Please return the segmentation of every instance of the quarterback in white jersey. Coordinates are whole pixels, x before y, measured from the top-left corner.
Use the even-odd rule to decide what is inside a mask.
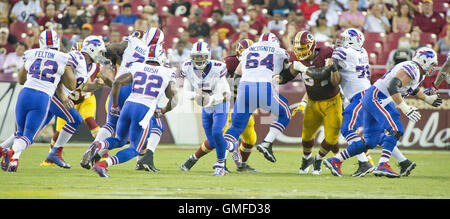
[[[32,144],[40,129],[44,126],[51,103],[51,98],[57,89],[64,85],[70,89],[74,89],[76,84],[72,69],[66,65],[68,60],[68,55],[59,51],[59,37],[55,31],[47,30],[41,33],[39,41],[40,48],[27,51],[24,56],[25,63],[19,72],[18,79],[18,83],[25,85],[19,94],[15,110],[17,129],[12,147],[6,149],[0,147],[2,157],[1,166],[2,170],[14,172],[17,171],[19,157],[22,151]]]
[[[211,53],[209,45],[205,42],[199,42],[193,44],[191,51],[191,58],[182,64],[180,73],[184,80],[184,92],[186,97],[191,100],[195,100],[198,105],[202,106],[202,122],[205,133],[211,147],[216,149],[217,160],[214,166],[214,176],[226,175],[225,164],[225,158],[226,150],[236,151],[233,146],[231,149],[223,136],[223,130],[226,124],[229,107],[229,100],[231,96],[230,88],[226,79],[227,71],[226,64],[220,61],[211,60]],[[188,171],[198,159],[195,155],[191,155],[180,167],[182,171]],[[237,158],[235,153],[233,153],[233,158]]]
[[[118,116],[120,114],[115,138],[110,137],[103,141],[95,141],[84,156],[82,157],[90,162],[99,151],[104,148],[110,149],[121,147],[127,143],[129,136],[130,142],[130,146],[120,151],[114,156],[108,158],[103,161],[96,162],[92,169],[102,177],[107,177],[106,172],[107,166],[123,163],[135,157],[142,151],[151,128],[150,118],[155,114],[159,116],[166,112],[170,111],[176,104],[176,92],[174,88],[176,74],[171,69],[164,67],[165,63],[165,58],[161,59],[165,54],[164,50],[161,45],[151,45],[146,53],[145,63],[133,63],[126,73],[122,75],[114,81],[112,92],[112,99],[113,105],[110,111],[113,114]],[[120,87],[128,84],[132,84],[132,90],[122,109],[118,107]],[[156,105],[163,94],[165,94],[169,100],[168,104],[162,109],[156,111]]]

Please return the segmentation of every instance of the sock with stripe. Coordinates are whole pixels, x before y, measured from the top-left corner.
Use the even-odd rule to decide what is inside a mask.
[[[58,137],[53,146],[54,147],[58,148],[59,147],[63,147],[70,139],[76,130],[71,127],[67,123],[62,129],[60,132]]]

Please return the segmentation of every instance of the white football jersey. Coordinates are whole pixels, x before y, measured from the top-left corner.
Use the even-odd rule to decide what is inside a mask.
[[[370,77],[368,55],[365,49],[363,48],[359,51],[349,47],[340,47],[333,50],[332,58],[338,60],[341,68],[339,72],[341,76],[341,85],[344,96],[349,100],[355,95],[367,89],[371,86]]]
[[[30,88],[41,91],[46,93],[50,96],[53,96],[56,89],[61,79],[61,77],[64,73],[64,69],[67,64],[69,58],[68,54],[56,50],[50,49],[33,49],[25,52],[24,55],[24,67],[28,72],[27,76],[27,80],[24,85],[24,87]]]
[[[261,42],[257,42],[245,50],[243,52],[240,57],[240,63],[242,70],[242,77],[240,81],[255,82],[271,82],[273,75],[278,74],[283,70],[285,60],[289,60],[289,55],[285,50],[281,48],[275,43],[267,41],[263,41]]]
[[[396,65],[389,70],[379,79],[373,85],[378,88],[382,93],[389,97],[390,95],[387,88],[392,78],[394,78],[398,71],[403,70],[405,71],[407,75],[411,78],[410,82],[399,89],[402,96],[407,96],[417,88],[424,78],[420,73],[420,70],[416,63],[412,61],[405,61]]]
[[[76,79],[76,88],[80,87],[83,84],[87,82],[89,77],[90,67],[92,65],[88,65],[86,59],[82,53],[77,51],[72,51],[68,53],[69,56],[68,65],[72,66],[74,70],[74,75]],[[68,96],[76,90],[76,89],[72,91],[67,88],[64,85],[64,91],[67,96]]]
[[[132,74],[133,78],[132,90],[129,96],[126,101],[129,101],[139,103],[145,105],[150,108],[151,114],[155,110],[158,102],[162,95],[164,95],[166,89],[170,81],[176,81],[176,73],[171,69],[161,66],[149,65],[144,63],[140,63],[136,62],[131,65],[128,69],[128,73]]]
[[[116,80],[119,76],[128,72],[128,68],[130,67],[132,63],[139,62],[137,63],[142,63],[145,61],[145,57],[147,52],[147,47],[143,41],[136,37],[132,36],[129,36],[124,39],[129,43],[123,53],[121,65],[115,77]]]
[[[226,64],[220,61],[214,60],[210,60],[210,63],[202,70],[196,70],[189,59],[182,64],[180,73],[181,77],[184,77],[184,90],[193,94],[195,94],[195,91],[200,90],[207,93],[212,96],[216,94],[222,95],[225,92],[230,92],[230,88],[228,83],[226,79],[227,71]],[[194,98],[194,96],[188,94],[189,98]]]

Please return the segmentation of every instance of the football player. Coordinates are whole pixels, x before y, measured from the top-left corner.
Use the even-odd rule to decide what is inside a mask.
[[[123,41],[120,43],[110,44],[106,49],[105,57],[111,60],[113,64],[120,64],[120,68],[115,76],[116,79],[127,72],[132,63],[137,62],[144,62],[147,55],[146,52],[149,46],[156,44],[161,45],[164,40],[164,33],[158,28],[149,28],[146,32],[138,30],[134,32]],[[115,133],[118,117],[108,112],[107,123],[101,127],[94,141],[100,141],[112,136]],[[119,108],[121,108],[129,95],[130,95],[132,88],[131,84],[127,84],[127,86],[121,87],[119,98]],[[95,155],[94,154],[93,164],[100,159],[102,155],[106,153],[107,149],[105,148]],[[87,159],[84,155],[80,163],[83,168],[90,169],[92,163],[86,163]],[[112,109],[111,108],[112,101],[108,101],[112,98],[112,92],[108,98],[106,110]],[[156,118],[152,117],[153,123],[152,128],[155,129],[162,128],[157,125]],[[161,134],[164,130],[160,130]],[[150,168],[149,171],[153,171]]]
[[[195,101],[198,105],[202,106],[202,122],[208,141],[209,148],[215,148],[216,152],[217,160],[214,166],[214,171],[213,176],[221,176],[226,174],[225,165],[225,156],[227,148],[231,152],[237,151],[233,144],[228,144],[223,135],[223,131],[226,124],[229,107],[229,102],[231,95],[229,84],[226,79],[227,71],[225,63],[211,59],[211,53],[209,45],[205,42],[195,42],[191,50],[191,58],[183,63],[181,69],[180,74],[184,79],[184,92],[187,98]],[[188,171],[199,158],[193,154],[180,166],[181,170]]]
[[[423,100],[428,104],[437,108],[443,101],[436,95],[426,95],[418,86],[431,71],[433,66],[437,64],[437,55],[431,48],[422,47],[417,50],[411,61],[407,61],[399,63],[389,70],[366,91],[362,99],[363,119],[363,130],[364,140],[353,141],[345,150],[333,157],[327,159],[323,162],[331,171],[334,176],[343,176],[342,172],[340,168],[343,161],[355,155],[375,147],[380,144],[383,150],[378,165],[372,173],[377,176],[385,176],[393,178],[401,177],[400,174],[391,169],[389,162],[392,152],[404,132],[404,127],[400,120],[400,114],[397,108],[413,122],[420,120],[421,116],[417,108],[407,105],[403,97],[411,95]]]
[[[339,150],[338,139],[342,122],[342,100],[339,85],[339,74],[335,71],[330,71],[333,66],[325,61],[332,57],[333,49],[325,46],[317,49],[315,37],[308,31],[300,31],[295,36],[293,43],[295,56],[290,60],[293,61],[289,71],[283,71],[278,77],[281,84],[285,83],[293,79],[297,74],[301,73],[306,89],[306,93],[302,100],[303,104],[299,107],[305,106],[302,129],[302,136],[303,154],[301,166],[299,170],[299,174],[308,174],[311,164],[313,167],[312,174],[317,175],[321,174],[321,163],[323,158],[327,155],[330,150],[334,153],[338,153]],[[318,153],[314,158],[311,154],[315,136],[321,125],[324,125],[325,138],[322,142]],[[313,66],[315,68],[307,68]]]
[[[263,152],[264,157],[272,162],[277,162],[272,150],[272,145],[277,135],[282,132],[289,123],[291,118],[291,113],[287,99],[278,92],[278,85],[272,81],[273,76],[285,69],[289,59],[288,53],[280,47],[278,37],[272,33],[268,32],[261,35],[258,41],[244,51],[241,55],[240,63],[237,68],[234,77],[234,86],[238,86],[236,101],[231,116],[231,125],[226,132],[225,137],[231,143],[236,144],[239,137],[245,129],[254,111],[258,108],[271,112],[277,118],[271,123],[268,134],[265,137],[263,142],[257,146],[258,151]]]
[[[12,146],[8,148],[2,148],[2,155],[1,166],[2,170],[10,172],[16,172],[18,168],[20,155],[28,146],[32,144],[39,131],[43,128],[56,90],[62,90],[63,85],[70,90],[74,90],[77,84],[72,68],[67,65],[71,57],[67,54],[59,51],[60,41],[59,37],[55,31],[49,30],[45,30],[40,34],[39,41],[40,48],[26,51],[24,55],[25,65],[19,70],[18,80],[19,84],[23,84],[24,88],[20,91],[16,105],[15,111],[17,128]],[[64,102],[68,101],[67,97],[61,97]],[[65,110],[64,105],[61,106]]]
[[[69,98],[73,103],[76,110],[78,111],[87,127],[89,128],[91,135],[96,138],[99,127],[95,119],[96,107],[96,98],[92,91],[89,92],[83,91],[83,86],[79,86],[78,88],[70,93]],[[112,75],[105,75],[99,74],[101,65],[98,62],[100,58],[104,59],[104,57],[95,57],[97,62],[93,62],[86,50],[82,50],[83,42],[79,42],[74,45],[70,54],[78,64],[76,74],[81,75],[78,71],[84,72],[87,67],[87,74],[90,82],[95,82],[100,87],[102,86],[103,82],[110,87],[112,86]],[[51,152],[59,137],[60,132],[66,132],[61,130],[65,127],[67,121],[57,116],[56,125],[56,131],[53,136],[50,146],[50,152],[49,156],[51,157]],[[46,159],[39,165],[44,166],[50,166],[55,164],[51,159]],[[63,148],[63,143],[58,142],[60,145],[57,151],[57,156],[61,157],[61,153]],[[87,66],[83,66],[84,60],[80,60],[81,56],[79,56],[80,52],[86,59]],[[71,63],[75,65],[75,61]]]
[[[117,125],[116,138],[110,137],[102,141],[94,141],[83,158],[87,158],[87,163],[91,162],[94,156],[103,148],[111,149],[121,147],[127,143],[129,135],[130,141],[130,146],[120,151],[115,155],[104,160],[96,162],[93,166],[93,170],[98,173],[100,177],[109,177],[106,172],[108,166],[116,165],[127,161],[137,156],[143,149],[152,125],[150,119],[155,115],[158,117],[174,108],[177,103],[175,84],[176,73],[172,70],[165,67],[165,52],[161,45],[152,44],[145,53],[144,62],[135,62],[131,64],[127,71],[114,80],[112,91],[112,104],[110,112],[119,118]],[[131,93],[127,98],[122,108],[119,107],[120,88],[129,84],[132,86]],[[164,93],[169,100],[166,106],[161,109],[156,109],[157,102]]]
[[[253,116],[251,116],[247,125],[240,137],[242,138],[242,142],[239,147],[239,152],[242,158],[241,165],[237,167],[237,171],[250,171],[255,172],[256,170],[248,165],[247,161],[250,155],[252,149],[257,139],[256,132],[254,128],[254,121]],[[236,69],[239,63],[239,58],[241,53],[246,49],[254,43],[248,39],[244,39],[239,42],[236,46],[235,51],[236,55],[227,56],[222,61],[226,64],[227,70],[226,78],[233,78]],[[188,169],[192,168],[192,167],[198,159],[210,152],[214,148],[210,148],[208,140],[205,140],[199,148],[195,153],[190,162],[185,162],[185,167]],[[224,133],[227,129],[227,126],[231,124],[231,113],[228,114],[227,122],[224,128]],[[236,98],[237,90],[235,89],[233,93],[234,100]],[[225,169],[227,169],[225,164]]]

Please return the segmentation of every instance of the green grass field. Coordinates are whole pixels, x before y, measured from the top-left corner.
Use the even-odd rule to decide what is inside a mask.
[[[450,151],[418,151],[403,150],[405,156],[418,164],[409,177],[393,179],[382,177],[376,177],[371,174],[361,178],[355,178],[350,176],[357,167],[357,160],[353,158],[345,162],[342,169],[345,176],[340,178],[332,176],[329,170],[322,166],[323,170],[321,176],[305,175],[297,175],[301,160],[301,148],[274,147],[277,163],[271,163],[265,160],[261,153],[255,150],[250,157],[249,164],[261,172],[255,173],[248,172],[242,173],[236,172],[234,163],[229,155],[228,168],[233,172],[223,177],[212,177],[212,166],[215,161],[215,151],[203,157],[189,172],[184,172],[179,169],[179,165],[191,154],[196,151],[196,147],[168,145],[160,145],[155,154],[155,165],[162,171],[154,173],[135,170],[135,158],[124,164],[110,167],[108,173],[112,178],[101,178],[94,171],[80,168],[79,161],[86,147],[74,147],[68,146],[64,149],[63,158],[72,165],[72,169],[63,169],[56,166],[46,167],[39,166],[40,162],[45,158],[48,151],[48,147],[41,145],[33,145],[22,153],[18,172],[14,173],[0,171],[0,198],[5,199],[23,198],[28,199],[45,199],[116,198],[137,199],[142,198],[177,199],[284,199],[318,198],[323,199],[330,198],[397,199],[450,199]],[[375,150],[371,153],[377,163],[380,154],[380,150]],[[394,157],[391,162],[394,169],[399,170]]]

